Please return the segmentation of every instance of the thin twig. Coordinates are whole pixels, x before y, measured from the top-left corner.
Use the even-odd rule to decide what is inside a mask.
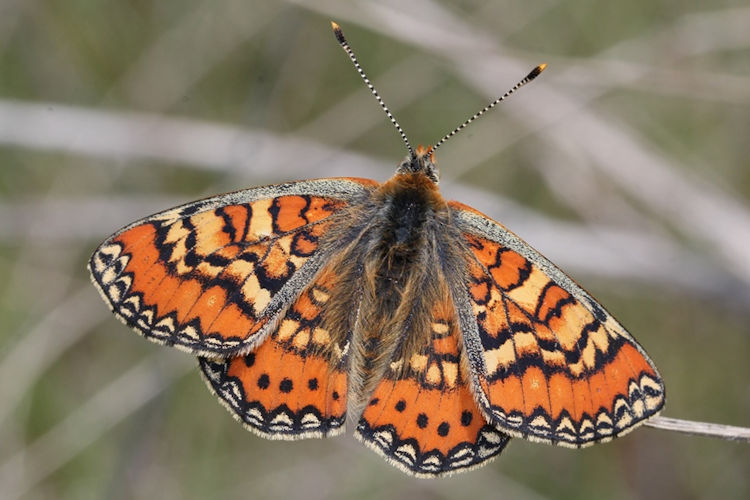
[[[693,421],[659,416],[648,421],[645,425],[659,429],[696,435],[720,438],[731,441],[750,443],[750,428],[720,424]]]

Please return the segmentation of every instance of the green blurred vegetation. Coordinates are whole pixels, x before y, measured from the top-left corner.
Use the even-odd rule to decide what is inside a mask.
[[[13,1],[0,5],[0,103],[43,104],[53,115],[68,106],[114,114],[139,112],[268,132],[282,139],[301,139],[395,164],[405,153],[401,143],[332,37],[327,19],[338,19],[363,65],[388,104],[415,88],[425,89],[392,109],[414,143],[434,141],[489,100],[445,58],[408,41],[433,22],[466,27],[526,68],[547,60],[551,68],[507,107],[529,105],[547,85],[581,103],[572,115],[592,111],[630,132],[642,146],[677,166],[682,177],[727,194],[745,214],[750,210],[750,38],[740,21],[750,19],[747,2],[637,2],[553,1],[498,3],[488,0],[425,2],[415,6],[372,2],[112,1]],[[254,184],[331,175],[325,163],[305,164],[273,175],[263,168],[204,168],[170,158],[75,153],[77,145],[105,141],[103,136],[73,135],[68,151],[36,147],[31,137],[22,145],[3,138],[0,151],[0,441],[0,493],[22,489],[28,498],[473,498],[750,498],[750,446],[642,428],[613,443],[576,451],[513,440],[501,457],[484,468],[441,481],[410,479],[347,436],[325,441],[271,442],[253,436],[236,424],[205,388],[187,355],[144,342],[109,315],[89,283],[84,264],[97,243],[118,227],[158,209],[162,200],[185,201]],[[609,179],[605,169],[572,170],[574,156],[559,155],[545,138],[565,121],[536,129],[522,122],[504,105],[441,149],[443,181],[497,194],[554,221],[654,231],[717,271],[716,286],[706,289],[632,275],[569,269],[645,345],[667,382],[667,416],[750,426],[750,281],[736,275],[720,249],[681,230],[672,213],[658,211]],[[602,196],[572,203],[579,181],[592,182]],[[309,126],[348,100],[347,113],[330,117],[337,126]],[[627,64],[650,69],[637,79],[608,69]],[[697,29],[718,18],[727,20],[725,30]],[[417,69],[389,76],[389,70],[404,62]],[[498,81],[498,95],[524,74]],[[475,161],[475,152],[492,147],[496,137],[500,146]],[[0,111],[2,131],[21,124],[10,124]],[[203,146],[185,142],[186,156]],[[694,37],[685,38],[683,27],[695,25]],[[111,207],[100,213],[84,211],[89,206]],[[383,181],[389,173],[377,170],[370,176]],[[573,147],[585,152],[585,139]],[[556,248],[539,248],[553,257]],[[525,227],[510,227],[523,237]],[[122,374],[134,375],[118,386]]]

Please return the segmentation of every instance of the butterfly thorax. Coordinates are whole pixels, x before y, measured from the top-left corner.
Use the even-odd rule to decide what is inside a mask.
[[[380,254],[384,256],[402,256],[406,258],[418,251],[426,236],[424,227],[434,223],[435,218],[447,214],[447,205],[438,191],[436,183],[423,171],[399,173],[383,185],[376,194],[376,201],[380,206],[379,219],[383,221],[380,228],[375,227],[372,234],[373,242],[378,244]]]

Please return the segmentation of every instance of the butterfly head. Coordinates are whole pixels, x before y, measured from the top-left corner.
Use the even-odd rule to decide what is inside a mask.
[[[412,174],[421,173],[436,184],[439,182],[439,172],[435,164],[435,159],[432,147],[424,147],[420,144],[414,153],[410,154],[400,163],[396,173],[401,175],[406,174]]]

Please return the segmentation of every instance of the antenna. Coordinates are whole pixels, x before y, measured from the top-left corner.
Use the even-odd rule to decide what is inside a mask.
[[[459,126],[439,140],[436,144],[428,149],[432,154],[439,147],[449,139],[455,135],[475,120],[504,100],[520,88],[535,79],[547,66],[547,64],[541,64],[533,69],[529,74],[515,85],[503,95],[472,116]]]
[[[392,123],[399,133],[407,148],[411,157],[415,159],[415,154],[409,142],[405,133],[392,114],[368,78],[358,62],[353,52],[344,36],[340,26],[336,23],[331,21],[332,28],[338,42],[347,54],[353,63],[356,69],[375,98],[385,112]]]

